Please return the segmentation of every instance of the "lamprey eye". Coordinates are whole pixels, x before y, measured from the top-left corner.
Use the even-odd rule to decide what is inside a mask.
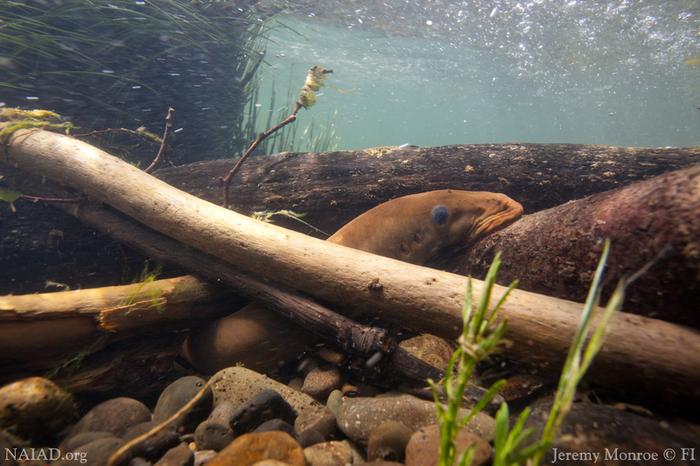
[[[438,205],[433,208],[431,212],[432,220],[435,224],[439,225],[443,225],[448,221],[449,215],[449,210],[446,206],[442,205]]]

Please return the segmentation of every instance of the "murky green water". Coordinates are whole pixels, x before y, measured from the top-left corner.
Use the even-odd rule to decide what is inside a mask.
[[[262,114],[268,110],[270,87],[274,84],[277,95],[275,109],[279,111],[291,81],[295,89],[303,83],[306,67],[317,63],[335,70],[328,83],[341,89],[324,88],[316,106],[300,115],[297,147],[305,143],[301,129],[313,122],[334,120],[337,148],[352,148],[409,143],[420,146],[514,141],[587,143],[638,146],[688,146],[700,144],[700,65],[685,63],[700,53],[700,11],[696,2],[482,2],[445,2],[433,11],[426,2],[416,2],[410,17],[371,17],[372,7],[337,14],[336,18],[321,17],[309,9],[306,17],[280,17],[271,33],[265,65],[260,69],[263,89],[256,102]],[[400,27],[403,22],[407,36],[392,35],[384,30]],[[392,5],[408,2],[387,2]]]

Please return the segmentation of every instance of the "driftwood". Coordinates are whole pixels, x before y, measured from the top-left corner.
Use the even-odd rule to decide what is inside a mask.
[[[505,284],[518,277],[521,289],[583,302],[604,238],[609,237],[613,245],[606,275],[609,292],[621,277],[633,274],[652,261],[652,267],[628,287],[625,308],[631,312],[700,328],[700,164],[628,186],[525,216],[517,222],[481,240],[469,250],[457,272],[478,277],[484,276],[496,251],[502,251],[503,272],[499,278]]]
[[[454,338],[460,327],[460,306],[466,281],[465,277],[404,263],[336,245],[250,219],[184,193],[95,148],[67,137],[43,131],[18,131],[7,146],[8,162],[18,168],[59,181],[110,205],[151,228],[220,258],[244,271],[265,277],[282,285],[292,286],[317,298],[360,311],[371,311],[399,324]],[[696,331],[669,323],[622,313],[609,323],[607,340],[595,363],[597,380],[607,385],[632,387],[672,400],[678,404],[694,402],[700,394],[700,336]],[[507,352],[516,359],[558,367],[566,353],[578,320],[580,304],[517,290],[503,307],[502,316],[508,319],[511,344]],[[482,283],[475,282],[475,293],[481,292]],[[500,286],[495,293],[498,297],[504,290]]]
[[[176,278],[160,280],[147,283],[62,292],[0,297],[0,365],[9,373],[9,367],[20,365],[26,369],[37,367],[47,368],[57,359],[70,352],[84,348],[102,337],[105,345],[117,338],[124,338],[147,330],[189,326],[199,320],[214,318],[234,311],[240,303],[230,299],[232,295],[219,288],[202,282],[189,275]]]
[[[637,149],[602,146],[547,144],[491,144],[487,145],[463,145],[421,149],[348,151],[310,154],[286,153],[262,157],[252,157],[243,164],[231,191],[234,210],[249,215],[255,211],[289,209],[305,214],[304,220],[330,234],[356,216],[382,202],[406,194],[444,188],[502,192],[523,204],[527,213],[555,206],[564,202],[700,163],[700,148]],[[103,286],[131,281],[142,268],[143,257],[46,205],[19,201],[17,214],[11,214],[5,206],[0,205],[0,294],[42,291],[46,280],[62,282],[73,288]],[[219,204],[221,200],[220,176],[230,169],[230,159],[199,163],[157,171],[154,175],[187,192]],[[0,164],[0,175],[21,191],[30,194],[42,194],[41,186],[25,184],[32,179],[24,174],[16,177]],[[300,223],[276,216],[276,224],[319,237],[326,237]]]

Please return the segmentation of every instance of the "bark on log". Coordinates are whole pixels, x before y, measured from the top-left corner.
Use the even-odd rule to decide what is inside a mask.
[[[231,299],[231,293],[200,281],[190,275],[176,278],[129,285],[60,292],[14,296],[0,296],[0,366],[7,372],[19,365],[25,369],[50,367],[51,363],[71,352],[84,347],[101,337],[106,337],[105,344],[118,338],[122,339],[149,330],[188,326],[199,320],[215,318],[230,313],[241,304],[240,300]]]
[[[18,131],[11,139],[7,147],[8,162],[19,168],[65,183],[184,243],[216,256],[244,270],[296,288],[318,298],[360,311],[371,311],[401,324],[448,337],[455,337],[460,326],[460,308],[466,277],[404,263],[336,245],[250,219],[184,193],[93,147],[64,136],[43,131]],[[672,400],[678,404],[693,404],[700,395],[700,335],[696,331],[668,323],[629,314],[620,314],[610,321],[606,342],[595,362],[594,378],[607,385],[632,387]],[[509,337],[513,343],[507,351],[516,359],[558,366],[567,352],[580,312],[580,304],[517,290],[503,307],[502,316],[509,321]],[[475,282],[475,293],[481,293],[482,283]],[[503,287],[495,290],[496,297],[503,293]]]
[[[523,204],[528,213],[659,174],[700,163],[700,148],[663,148],[657,149],[555,144],[488,144],[385,151],[375,149],[311,154],[287,153],[252,158],[245,163],[231,188],[234,210],[247,215],[260,210],[290,209],[307,214],[304,220],[331,234],[348,221],[377,204],[405,194],[444,188],[502,192]],[[12,215],[0,204],[0,294],[42,291],[46,279],[68,283],[72,288],[101,286],[129,282],[138,273],[144,258],[70,219],[63,217],[45,205],[21,202],[17,213]],[[231,159],[204,162],[158,171],[156,176],[190,193],[220,204],[222,193],[217,179],[231,168]],[[323,236],[294,221],[278,217],[276,221],[279,225],[316,236]],[[19,177],[11,183],[29,194],[42,194],[36,187],[21,185],[28,179]],[[0,173],[8,182],[13,175],[0,166]]]
[[[292,209],[306,214],[305,220],[330,233],[370,208],[390,199],[413,193],[446,188],[504,193],[522,204],[526,212],[533,212],[661,174],[700,163],[700,148],[631,148],[604,146],[562,144],[485,144],[481,145],[457,145],[416,149],[376,148],[363,151],[343,151],[327,153],[284,153],[250,159],[243,166],[231,188],[232,209],[244,213],[260,210]],[[222,201],[217,179],[230,168],[231,160],[216,160],[161,170],[156,173],[157,177],[189,193],[219,205]]]
[[[611,238],[612,247],[606,275],[607,291],[611,292],[619,279],[633,274],[652,260],[655,265],[627,288],[625,308],[635,313],[700,328],[700,165],[694,167],[666,174],[658,177],[525,216],[515,223],[481,240],[470,249],[457,272],[478,277],[484,276],[496,251],[502,251],[503,271],[498,280],[506,284],[518,277],[521,289],[583,302],[605,238]]]

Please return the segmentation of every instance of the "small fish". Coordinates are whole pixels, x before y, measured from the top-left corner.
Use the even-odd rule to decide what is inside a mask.
[[[690,66],[693,66],[700,65],[700,55],[696,55],[685,60],[684,63],[685,63]]]
[[[419,148],[419,146],[411,144],[405,143],[397,147],[400,149],[407,149],[411,148],[411,149],[415,148]]]

